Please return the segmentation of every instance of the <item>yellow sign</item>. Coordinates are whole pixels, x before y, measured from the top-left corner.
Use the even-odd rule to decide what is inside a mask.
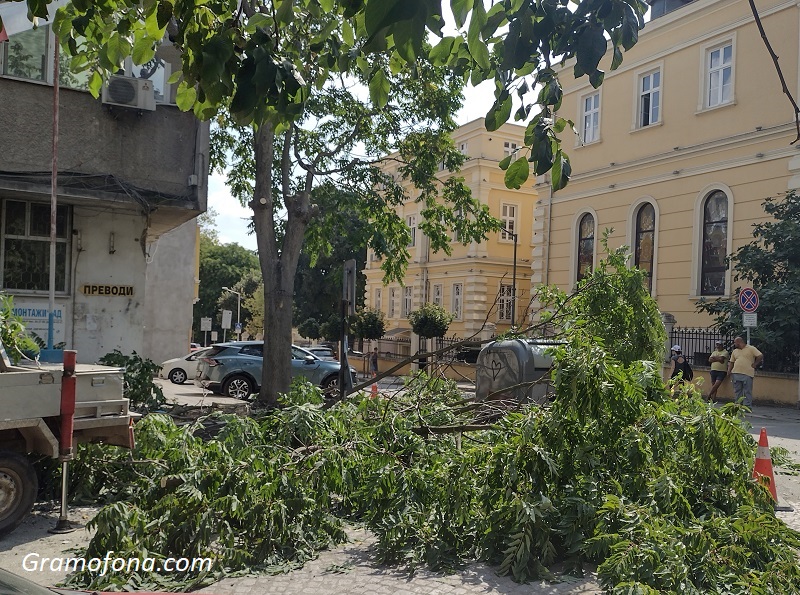
[[[125,296],[129,297],[134,295],[134,287],[125,285],[86,284],[81,287],[81,292],[88,296]]]

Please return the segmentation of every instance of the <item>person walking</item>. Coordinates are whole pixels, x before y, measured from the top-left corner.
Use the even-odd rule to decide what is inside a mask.
[[[378,372],[378,347],[375,347],[372,354],[370,356],[370,370],[373,377],[377,376]]]
[[[735,402],[744,404],[747,408],[752,408],[752,398],[753,380],[756,368],[760,366],[763,361],[763,354],[756,348],[747,344],[741,336],[737,336],[734,340],[734,349],[730,357],[727,370],[731,376],[733,384]]]
[[[715,344],[715,349],[710,355],[708,359],[710,366],[710,376],[712,383],[711,389],[708,396],[709,401],[716,398],[718,390],[727,375],[727,367],[729,354],[724,348],[724,343],[718,340]]]
[[[684,382],[690,382],[693,377],[693,372],[687,358],[682,353],[680,345],[675,344],[671,349],[672,353],[671,360],[673,363],[673,368],[670,375],[670,380],[680,376]]]

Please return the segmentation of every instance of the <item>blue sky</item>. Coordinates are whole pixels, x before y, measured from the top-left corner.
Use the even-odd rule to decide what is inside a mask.
[[[219,234],[219,238],[222,243],[237,243],[251,250],[256,250],[256,243],[255,236],[248,233],[248,222],[251,210],[241,206],[237,200],[232,197],[225,184],[225,179],[223,175],[213,174],[209,178],[208,206],[217,212],[216,225]],[[476,88],[470,87],[465,90],[465,99],[464,104],[456,119],[459,124],[463,124],[484,116],[491,106],[493,99],[493,82],[486,82]]]

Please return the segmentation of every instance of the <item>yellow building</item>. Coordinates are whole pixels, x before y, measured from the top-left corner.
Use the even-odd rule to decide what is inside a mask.
[[[762,202],[800,185],[800,156],[797,149],[794,115],[757,28],[747,0],[651,0],[652,14],[635,47],[624,55],[622,67],[611,72],[607,55],[605,80],[600,89],[593,89],[585,77],[576,81],[572,75],[573,59],[563,68],[564,99],[559,115],[575,122],[578,137],[561,137],[573,165],[573,176],[567,187],[554,193],[542,182],[535,216],[540,233],[536,236],[532,283],[552,283],[569,290],[599,258],[602,230],[613,228],[610,246],[630,245],[633,263],[650,272],[651,291],[663,312],[673,314],[680,326],[709,326],[712,318],[695,310],[699,299],[735,295],[737,286],[724,258],[752,239],[752,224],[765,219]],[[757,6],[793,96],[798,97],[798,29],[800,10],[796,1],[762,0]]]
[[[489,234],[487,241],[465,245],[453,238],[451,255],[431,251],[428,240],[419,228],[421,206],[412,199],[397,209],[411,230],[410,261],[403,284],[394,283],[384,286],[380,262],[370,250],[364,272],[366,276],[366,305],[380,309],[386,316],[388,337],[411,338],[408,314],[427,302],[439,304],[456,316],[447,333],[461,338],[478,337],[487,338],[510,329],[512,315],[514,236],[517,235],[516,300],[516,318],[519,323],[524,320],[529,299],[533,229],[533,212],[537,195],[531,184],[521,190],[510,190],[505,187],[502,170],[497,166],[503,158],[523,144],[524,127],[508,124],[493,132],[487,132],[482,118],[458,128],[452,135],[455,145],[468,157],[460,172],[441,171],[440,177],[459,176],[464,178],[474,198],[489,206],[490,212],[502,221],[507,232]]]

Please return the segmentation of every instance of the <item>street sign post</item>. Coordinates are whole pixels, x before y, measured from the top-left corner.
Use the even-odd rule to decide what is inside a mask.
[[[751,313],[756,311],[759,305],[759,298],[757,292],[753,288],[745,287],[740,290],[739,295],[739,303],[740,307],[744,312]]]
[[[753,328],[757,327],[757,313],[744,312],[742,316],[743,316],[743,326],[749,330],[749,328]]]
[[[227,330],[231,328],[232,312],[231,310],[222,309],[221,327],[223,330],[223,342],[226,341],[226,336]]]
[[[747,333],[747,344],[750,344],[750,328],[757,326],[757,321],[755,313],[759,305],[759,299],[758,294],[755,289],[748,287],[740,289],[738,301],[743,313],[743,325],[746,329]],[[747,317],[748,314],[752,314],[752,318]]]
[[[218,339],[218,331],[211,331],[211,340],[212,342],[216,342]]]
[[[205,333],[204,338],[204,346],[208,346],[208,332],[211,331],[212,325],[212,319],[209,317],[202,317],[200,323],[200,330]]]

